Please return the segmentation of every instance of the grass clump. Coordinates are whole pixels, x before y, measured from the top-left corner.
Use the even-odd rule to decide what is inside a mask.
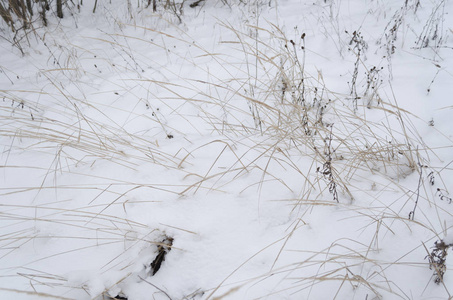
[[[196,41],[185,26],[183,8],[194,9],[194,19],[213,3],[206,1],[149,1],[138,3],[154,13],[173,7],[177,16],[157,29],[149,24],[130,24],[116,15],[111,22],[119,26],[117,31],[92,37],[93,47],[53,50],[49,42],[48,49],[56,69],[40,71],[35,90],[2,89],[0,132],[4,153],[4,169],[9,172],[34,171],[40,179],[26,184],[14,182],[0,190],[5,202],[1,216],[8,231],[1,247],[5,257],[20,256],[21,246],[38,240],[57,244],[59,250],[24,263],[18,268],[46,268],[38,262],[55,261],[64,256],[75,257],[82,251],[109,253],[108,257],[97,255],[98,282],[85,274],[73,280],[56,275],[43,284],[43,291],[53,284],[63,290],[74,287],[76,296],[123,298],[134,292],[131,286],[170,298],[231,296],[249,290],[259,296],[279,296],[323,297],[328,290],[332,298],[371,297],[405,297],[409,294],[406,279],[394,274],[399,267],[410,273],[414,268],[431,266],[439,284],[447,270],[446,254],[450,244],[438,241],[423,265],[421,236],[426,240],[449,228],[445,220],[452,215],[442,205],[452,201],[445,186],[434,185],[434,176],[449,170],[434,166],[429,156],[437,156],[419,134],[415,116],[400,105],[392,89],[391,72],[381,67],[379,60],[371,62],[373,46],[365,29],[359,28],[350,35],[338,29],[339,46],[349,45],[352,59],[341,66],[341,84],[337,84],[313,62],[318,55],[313,49],[317,37],[314,31],[294,29],[294,36],[276,22],[264,22],[260,15],[269,2],[221,1],[224,9],[251,14],[243,22],[231,23],[218,21],[213,32],[222,32],[222,38],[213,51],[209,42]],[[384,31],[388,56],[396,57],[396,42],[408,8],[393,16]],[[157,283],[164,276],[180,274],[182,270],[194,278],[192,290]],[[201,258],[217,262],[214,279],[197,277],[190,269],[204,268]],[[220,238],[235,261],[213,256]],[[43,157],[32,166],[21,163],[19,156],[25,154]],[[33,278],[33,289],[43,275],[31,270],[25,277]],[[245,258],[236,254],[247,250],[256,244],[259,249]],[[47,228],[45,224],[57,225],[68,232],[64,235]],[[278,231],[272,241],[266,238],[274,229]],[[243,232],[249,233],[248,239],[237,242]],[[247,231],[251,223],[262,231]],[[326,7],[337,7],[333,0]],[[338,19],[331,22],[340,29]],[[252,215],[252,221],[240,222]],[[433,221],[433,209],[438,220]]]

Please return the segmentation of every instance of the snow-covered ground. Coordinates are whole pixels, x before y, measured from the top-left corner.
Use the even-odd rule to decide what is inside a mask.
[[[453,5],[452,1],[384,0],[206,0],[191,8],[195,0],[185,1],[182,15],[159,2],[156,13],[142,1],[100,1],[93,15],[93,3],[86,1],[78,8],[68,1],[62,20],[49,11],[47,28],[35,13],[34,30],[19,45],[10,43],[14,35],[0,19],[0,166],[0,296],[4,299],[150,299],[450,299],[453,294],[452,257],[442,261],[453,245],[453,204],[449,192],[453,187]],[[152,269],[159,254],[166,257],[157,271]],[[444,270],[443,281],[434,282]]]

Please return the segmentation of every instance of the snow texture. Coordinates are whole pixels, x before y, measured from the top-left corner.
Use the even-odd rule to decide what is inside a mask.
[[[53,1],[44,27],[36,6],[32,29],[10,30],[4,19],[0,19],[0,227],[0,296],[5,299],[145,299],[446,299],[453,295],[452,260],[447,256],[444,280],[437,286],[426,258],[437,240],[453,245],[453,204],[449,191],[453,186],[453,129],[452,125],[453,65],[453,1],[325,0],[223,0],[191,1],[167,7],[159,0],[156,12],[144,1],[99,1],[94,14],[92,1],[69,1],[63,7],[64,19],[57,18]],[[160,269],[153,273],[152,264],[160,254]]]

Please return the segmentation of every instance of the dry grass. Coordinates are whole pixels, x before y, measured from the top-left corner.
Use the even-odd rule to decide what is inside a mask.
[[[380,259],[378,254],[386,236],[398,236],[408,231],[431,233],[425,244],[442,234],[438,228],[451,213],[434,201],[424,169],[435,170],[429,164],[429,156],[436,151],[426,145],[411,122],[416,117],[398,106],[397,99],[384,97],[374,90],[375,101],[367,101],[368,87],[362,95],[354,89],[356,103],[351,103],[347,93],[328,89],[321,73],[311,75],[305,64],[305,52],[298,49],[307,47],[304,34],[297,40],[288,39],[276,24],[250,25],[239,28],[223,22],[222,27],[235,39],[222,42],[239,54],[230,56],[211,52],[196,43],[183,31],[177,36],[145,27],[132,26],[161,39],[164,43],[124,34],[112,35],[97,41],[127,55],[123,66],[101,57],[118,74],[125,71],[141,77],[111,82],[120,93],[130,93],[135,100],[134,107],[143,107],[148,113],[77,96],[61,87],[58,76],[74,79],[89,71],[82,69],[76,54],[69,52],[65,65],[43,72],[45,86],[37,90],[0,90],[1,104],[0,136],[4,149],[3,168],[5,172],[24,169],[42,174],[41,184],[20,183],[0,189],[1,196],[7,199],[2,205],[1,217],[6,231],[1,240],[2,260],[25,245],[45,238],[33,229],[36,222],[60,226],[75,234],[52,236],[55,240],[75,240],[83,246],[43,256],[29,264],[69,253],[124,243],[124,248],[102,267],[105,272],[120,266],[125,269],[133,265],[132,250],[159,244],[160,231],[140,222],[106,213],[112,208],[117,212],[126,212],[128,205],[134,203],[132,195],[138,191],[151,190],[177,197],[190,197],[202,191],[225,192],[247,175],[256,173],[258,179],[241,187],[239,195],[257,187],[260,196],[270,183],[277,183],[283,191],[297,195],[292,199],[274,199],[284,206],[291,205],[295,221],[281,239],[259,251],[256,255],[283,241],[270,271],[245,282],[227,283],[228,279],[250,261],[245,261],[216,287],[207,290],[207,298],[218,299],[232,295],[242,288],[278,277],[280,282],[292,282],[276,288],[265,296],[314,291],[326,283],[337,282],[334,298],[341,298],[343,291],[362,289],[377,299],[389,295],[405,299],[410,298],[386,272],[399,265],[411,268],[428,267],[428,262],[403,259],[423,249],[421,244],[391,259]],[[345,217],[338,221],[349,223],[360,220],[357,230],[369,235],[368,242],[345,238],[334,241],[326,248],[313,250],[294,249],[290,241],[309,223],[304,221],[313,211],[324,209],[344,209]],[[168,51],[166,44],[191,45],[198,56],[192,58],[175,51],[173,57],[191,65],[199,58],[210,59],[220,75],[212,73],[203,65],[197,66],[197,72],[207,79],[181,77],[172,68],[164,69],[162,78],[154,79],[142,74],[144,58],[128,45],[133,40]],[[173,172],[183,182],[131,182],[120,176],[111,176],[89,170],[95,165],[139,172],[144,164]],[[69,191],[73,194],[84,191],[90,196],[85,207],[64,207],[71,199],[43,203],[39,193]],[[150,123],[153,130],[135,133],[103,111],[111,105],[116,113],[136,122]],[[14,158],[22,153],[45,157],[45,163],[34,166],[22,165]],[[32,286],[56,281],[65,286],[65,279],[52,274],[43,279],[33,274],[28,276]],[[211,155],[206,170],[196,167],[213,146],[221,149]],[[183,144],[166,153],[161,145],[174,137]],[[408,188],[404,179],[419,173],[420,185]],[[199,136],[217,135],[212,141],[200,143],[191,139]],[[20,197],[38,199],[36,203],[10,204]],[[287,262],[284,258],[287,253],[301,255],[299,262]],[[74,184],[64,179],[68,176],[81,177],[84,181]],[[439,220],[432,220],[430,208],[437,209]],[[189,136],[177,122],[191,127]],[[177,82],[164,81],[166,75],[178,78]],[[415,199],[421,201],[416,212],[413,207]],[[416,219],[407,217],[412,209],[417,215]],[[46,105],[41,104],[40,98],[50,99]],[[36,291],[35,296],[50,296]]]

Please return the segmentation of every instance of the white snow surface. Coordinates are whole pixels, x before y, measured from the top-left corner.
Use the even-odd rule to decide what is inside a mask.
[[[35,32],[22,39],[19,49],[2,19],[0,49],[0,278],[1,299],[110,299],[118,295],[133,299],[447,299],[453,295],[452,259],[448,255],[443,283],[434,283],[435,273],[427,258],[438,240],[453,244],[453,204],[449,192],[453,187],[453,1],[327,0],[207,0],[192,8],[186,0],[181,20],[160,1],[156,13],[142,1],[100,1],[95,14],[88,0],[78,9],[68,2],[64,9],[65,17],[59,20],[51,9],[46,28],[35,14]],[[168,236],[174,241],[159,271],[152,277],[150,265],[157,255],[158,245]]]

